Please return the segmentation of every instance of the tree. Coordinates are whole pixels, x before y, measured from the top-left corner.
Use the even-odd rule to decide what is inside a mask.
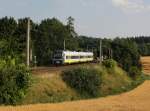
[[[70,16],[70,17],[67,18],[67,28],[69,32],[72,37],[77,37],[77,33],[75,32],[74,25],[74,21],[75,19]]]
[[[55,18],[51,18],[53,19],[46,19],[41,22],[41,24],[39,24],[36,38],[35,39],[35,53],[37,57],[38,63],[39,65],[43,65],[50,64],[52,60],[53,52],[56,50],[63,50],[63,43],[65,39],[66,41],[66,49],[71,50],[72,50],[79,46],[77,46],[77,40],[71,36],[69,35],[71,35],[69,31],[66,26],[57,19]]]
[[[5,17],[3,18],[1,18],[0,21],[0,39],[11,39],[11,36],[12,38],[15,32],[17,27],[17,23],[14,18],[10,17],[11,18]]]
[[[16,47],[17,47],[16,39],[15,36],[15,32],[17,27],[17,23],[14,18],[10,17],[11,18],[5,17],[3,18],[1,18],[0,21],[0,43],[1,41],[0,49],[2,52],[0,56],[1,56],[5,57],[6,55],[15,56],[15,54],[17,51]]]
[[[13,105],[18,103],[25,97],[26,93],[31,81],[30,80],[30,74],[28,69],[26,69],[25,65],[21,64],[15,64],[15,60],[13,59],[8,59],[6,60],[0,60],[0,90],[1,88],[0,93],[0,104],[2,104]]]
[[[129,39],[122,39],[116,38],[112,43],[113,54],[113,58],[122,66],[122,68],[128,72],[129,71],[131,66],[135,66],[139,68],[141,68],[140,59],[140,53],[139,55],[137,44],[133,41]]]

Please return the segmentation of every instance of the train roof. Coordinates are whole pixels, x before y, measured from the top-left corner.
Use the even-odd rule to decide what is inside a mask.
[[[64,54],[75,55],[93,55],[93,52],[83,52],[71,51],[63,51]]]

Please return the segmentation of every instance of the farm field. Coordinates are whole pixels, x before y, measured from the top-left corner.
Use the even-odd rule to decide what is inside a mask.
[[[143,70],[146,74],[150,75],[150,57],[148,56],[144,57],[142,57],[141,60],[143,66]]]
[[[52,104],[45,104],[29,105],[12,107],[12,106],[5,107],[1,106],[0,109],[0,111],[149,111],[150,109],[150,87],[150,81],[145,81],[142,85],[131,91],[126,93],[114,96],[110,96],[103,98],[98,99],[84,100],[71,102],[67,102]],[[150,70],[147,68],[150,68],[150,57],[144,57],[140,60],[142,60],[143,67],[143,71],[148,74],[150,73]]]

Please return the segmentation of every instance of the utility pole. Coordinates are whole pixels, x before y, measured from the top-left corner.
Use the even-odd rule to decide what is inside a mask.
[[[64,39],[64,52],[66,49],[66,41]]]
[[[28,68],[30,65],[30,18],[28,18],[27,29],[27,56],[26,61],[27,59],[26,64]]]
[[[102,63],[102,40],[100,38],[100,42],[99,46],[100,44],[99,49],[99,53],[100,63]]]

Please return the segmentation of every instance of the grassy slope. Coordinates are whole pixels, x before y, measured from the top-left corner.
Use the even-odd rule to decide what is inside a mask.
[[[25,99],[23,100],[23,104],[43,103],[54,102],[68,101],[72,100],[76,100],[84,98],[74,90],[67,86],[65,82],[62,80],[60,75],[56,74],[57,75],[52,75],[51,77],[45,78],[35,77],[34,75],[34,82],[32,86],[30,88]],[[123,70],[118,67],[116,67],[112,69],[108,69],[102,66],[101,67],[97,66],[93,66],[99,69],[102,73],[102,86],[100,90],[101,90],[101,96],[104,96],[112,94],[117,94],[117,93],[125,91],[128,87],[129,86],[131,85],[132,81]]]
[[[132,81],[122,69],[116,66],[117,67],[112,68],[108,69],[110,68],[102,67],[100,68],[98,67],[101,72],[102,70],[102,86],[100,90],[101,90],[101,96],[105,96],[113,94],[116,94],[123,91],[123,90],[127,89],[127,87],[131,85]]]
[[[80,99],[79,94],[78,94],[72,89],[67,86],[63,81],[60,76],[61,75],[53,75],[52,77],[46,78],[42,78],[34,76],[33,84],[30,88],[24,100],[23,99],[23,104],[29,104],[40,103],[57,102],[59,101],[60,102],[65,100],[68,101],[76,99]]]

